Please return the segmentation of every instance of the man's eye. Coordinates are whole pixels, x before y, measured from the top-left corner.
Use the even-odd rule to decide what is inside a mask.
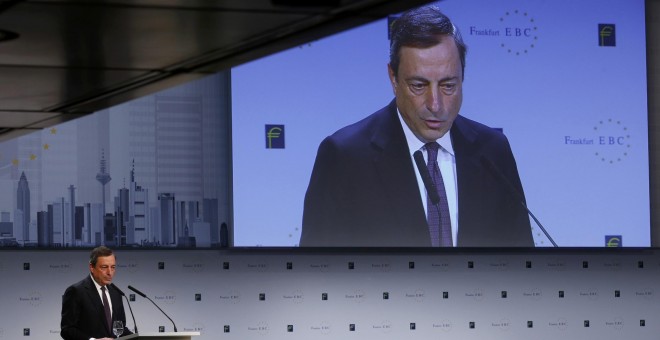
[[[420,84],[412,83],[414,84],[410,84],[410,88],[414,91],[421,91],[425,88],[425,84]]]
[[[444,92],[448,93],[453,92],[456,88],[456,84],[455,84],[449,83],[451,84],[445,84],[441,85],[442,88]]]

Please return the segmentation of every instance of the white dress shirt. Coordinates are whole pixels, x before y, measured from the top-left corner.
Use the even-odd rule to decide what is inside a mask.
[[[447,197],[451,223],[453,246],[457,246],[458,210],[457,201],[456,162],[453,148],[449,132],[436,141],[440,146],[437,160],[442,176]],[[410,155],[410,160],[415,170],[417,181],[425,212],[428,214],[427,199],[426,189],[423,182],[414,160],[413,155],[415,151],[421,150],[424,156],[425,162],[428,162],[428,154],[424,147],[425,143],[419,140],[405,122],[397,108],[399,119],[405,135]]]
[[[113,312],[112,306],[112,302],[109,293],[109,288],[110,287],[106,286],[105,292],[109,306],[109,308],[112,316],[112,310]],[[95,286],[96,286],[97,291],[102,302],[103,300],[103,293],[101,289],[102,285],[101,287],[94,279],[92,275],[92,281],[93,281]]]

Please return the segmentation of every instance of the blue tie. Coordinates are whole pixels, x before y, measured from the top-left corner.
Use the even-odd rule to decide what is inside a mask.
[[[433,247],[451,247],[453,246],[451,225],[447,197],[442,176],[437,161],[438,150],[440,146],[437,142],[432,142],[425,145],[428,157],[427,166],[429,172],[440,199],[439,203],[435,206],[427,196],[427,219]]]

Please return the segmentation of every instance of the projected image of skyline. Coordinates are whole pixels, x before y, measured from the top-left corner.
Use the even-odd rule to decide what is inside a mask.
[[[220,227],[227,215],[219,212],[218,189],[221,173],[218,156],[222,141],[217,133],[220,129],[219,74],[195,82],[92,114],[88,116],[0,144],[0,185],[4,194],[0,198],[0,247],[85,247],[98,245],[148,247],[212,247],[220,244]]]

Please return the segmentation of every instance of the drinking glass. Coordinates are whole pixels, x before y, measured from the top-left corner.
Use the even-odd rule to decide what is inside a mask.
[[[118,320],[113,322],[113,332],[114,334],[117,338],[121,336],[123,332],[124,328],[123,322]]]

